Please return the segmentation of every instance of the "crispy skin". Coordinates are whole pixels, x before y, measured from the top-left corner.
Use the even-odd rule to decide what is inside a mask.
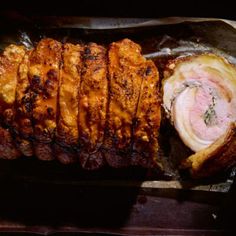
[[[147,61],[145,66],[144,75],[142,83],[137,111],[133,131],[134,138],[133,143],[133,147],[132,160],[133,164],[140,165],[147,167],[151,167],[155,164],[159,164],[157,159],[158,145],[158,134],[160,125],[161,117],[161,109],[159,95],[159,75],[157,69],[155,65],[152,61]]]
[[[104,144],[105,151],[104,151],[106,159],[109,165],[115,167],[129,166],[131,161],[130,159],[132,147],[132,128],[133,120],[135,117],[142,80],[143,74],[143,67],[146,61],[144,57],[142,57],[140,46],[125,38],[124,40],[111,44],[108,55],[109,61],[109,78],[110,82],[109,91],[109,106],[107,128],[108,130]]]
[[[82,55],[83,47],[79,45],[75,45],[67,43],[63,47],[63,55],[62,53],[63,65],[60,71],[60,82],[58,102],[59,109],[58,112],[58,117],[56,137],[56,142],[59,143],[55,145],[55,150],[58,158],[62,163],[67,164],[74,162],[77,158],[78,154],[74,149],[77,147],[78,141],[78,121],[77,123],[78,115],[78,90],[79,90],[82,65]]]
[[[232,123],[225,134],[220,138],[208,147],[190,156],[185,160],[181,163],[181,168],[189,168],[193,178],[200,178],[212,176],[220,171],[224,170],[236,164],[236,124]]]
[[[32,111],[31,100],[33,95],[30,89],[30,83],[28,78],[29,58],[31,51],[28,51],[25,55],[20,65],[19,66],[17,86],[16,93],[16,116],[14,129],[15,131],[15,136],[17,147],[22,153],[25,156],[32,156],[33,154],[33,145],[31,139],[32,141],[33,135],[33,128],[31,120],[32,118]]]
[[[80,152],[80,162],[83,168],[88,169],[97,169],[101,167],[104,163],[104,159],[102,154],[100,148],[103,142],[106,118],[108,92],[107,69],[106,49],[105,48],[94,43],[92,43],[85,47],[83,61],[84,59],[84,64],[81,81],[79,95],[79,114],[78,118],[79,130],[79,139],[81,147]]]
[[[11,45],[6,48],[3,54],[0,58],[0,127],[0,133],[1,137],[0,142],[0,157],[7,159],[15,159],[21,155],[19,151],[17,150],[11,135],[10,131],[7,127],[12,126],[14,120],[15,114],[15,99],[17,80],[17,76],[18,68],[19,64],[24,56],[25,50],[22,46]]]
[[[51,144],[54,139],[56,127],[57,103],[58,90],[59,80],[59,69],[61,61],[61,44],[53,39],[44,39],[39,42],[37,46],[30,56],[29,77],[30,83],[30,87],[33,94],[32,104],[33,108],[33,116],[34,136],[36,140],[34,144],[35,149],[35,153],[38,158],[42,160],[50,160],[54,159],[52,148],[52,144]]]

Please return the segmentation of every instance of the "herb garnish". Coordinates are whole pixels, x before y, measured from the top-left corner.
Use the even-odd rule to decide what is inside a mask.
[[[217,119],[216,110],[215,112],[214,108],[216,104],[215,100],[216,100],[215,96],[212,96],[212,104],[210,104],[208,109],[205,112],[203,118],[204,116],[204,121],[207,126],[212,126],[217,124]]]

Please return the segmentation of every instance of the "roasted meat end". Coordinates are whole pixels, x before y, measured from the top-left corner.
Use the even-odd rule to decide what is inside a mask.
[[[83,168],[88,169],[97,169],[101,167],[104,163],[104,159],[100,149],[104,139],[104,135],[107,109],[108,91],[107,69],[107,65],[106,50],[105,48],[94,43],[91,43],[85,47],[83,59],[83,67],[80,87],[79,94],[79,113],[78,120],[79,130],[80,152],[80,162]]]
[[[33,110],[34,137],[36,141],[34,144],[35,148],[35,152],[38,158],[44,160],[49,160],[54,159],[53,153],[52,149],[51,144],[54,139],[56,129],[57,109],[57,101],[59,81],[59,70],[61,62],[61,54],[62,48],[60,43],[52,39],[42,39],[38,44],[30,56],[29,74],[30,86],[33,96],[32,104]],[[42,146],[45,145],[45,149],[46,150],[42,151]]]
[[[108,54],[109,80],[109,102],[107,126],[107,132],[104,146],[106,159],[109,165],[115,167],[128,166],[131,162],[130,158],[132,149],[132,126],[136,113],[139,95],[143,77],[143,68],[144,70],[146,60],[141,54],[141,47],[128,39],[124,39],[124,40],[117,42],[111,44]]]
[[[179,58],[169,63],[165,72],[165,78],[163,81],[163,97],[164,107],[180,137],[184,144],[192,150],[195,154],[187,158],[187,162],[193,164],[189,166],[193,176],[210,175],[218,171],[220,167],[225,168],[225,163],[236,163],[231,159],[235,159],[235,155],[228,155],[229,151],[224,150],[223,146],[224,142],[228,145],[227,133],[234,133],[231,123],[235,124],[236,116],[236,68],[225,59],[213,54],[204,54]],[[234,149],[235,144],[234,140],[235,134],[229,144],[229,148]]]
[[[25,53],[25,49],[23,47],[14,45],[10,45],[10,46],[6,48],[3,54],[0,58],[0,112],[1,120],[7,125],[11,125],[13,120],[14,120],[14,107],[16,91],[17,81],[18,68],[23,58]]]
[[[20,156],[20,153],[17,149],[15,145],[15,141],[12,137],[12,132],[9,132],[12,130],[15,117],[15,104],[16,92],[18,69],[19,65],[24,57],[25,51],[24,47],[14,45],[10,45],[10,46],[6,48],[2,55],[0,57],[0,119],[1,135],[0,150],[1,148],[0,154],[1,153],[0,157],[10,159],[14,159]],[[8,127],[9,129],[5,128]]]

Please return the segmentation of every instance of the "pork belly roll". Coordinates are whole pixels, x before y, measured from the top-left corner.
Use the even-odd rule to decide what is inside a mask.
[[[235,147],[235,130],[236,108],[236,69],[224,59],[215,55],[209,54],[203,54],[184,58],[180,58],[170,62],[164,74],[163,87],[163,99],[164,107],[171,121],[183,142],[195,153],[183,162],[183,167],[190,168],[194,177],[198,177],[211,175],[236,163],[236,155],[234,151]]]

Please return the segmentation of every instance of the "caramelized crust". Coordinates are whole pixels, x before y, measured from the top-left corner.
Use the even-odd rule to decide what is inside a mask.
[[[104,144],[106,160],[110,166],[117,167],[126,166],[130,164],[130,160],[132,145],[131,146],[132,128],[133,120],[135,117],[142,80],[143,74],[143,67],[146,61],[144,57],[142,57],[140,46],[127,39],[125,39],[119,42],[112,43],[108,54],[109,62],[109,77],[110,81],[109,100],[109,106],[107,128],[108,130]]]
[[[0,131],[1,135],[0,144],[0,152],[2,158],[10,159],[14,159],[20,156],[20,152],[16,148],[9,129],[2,127],[9,127],[13,125],[15,114],[15,98],[17,82],[17,76],[18,68],[19,64],[24,56],[25,52],[24,47],[14,45],[10,45],[10,46],[6,48],[3,54],[0,58],[0,127],[1,125]]]
[[[104,159],[102,153],[100,152],[100,148],[103,142],[106,118],[106,114],[108,94],[107,67],[106,52],[105,48],[94,43],[92,43],[85,47],[84,56],[83,58],[84,62],[79,95],[79,114],[78,118],[79,130],[79,139],[81,147],[80,152],[80,161],[83,168],[88,169],[96,169],[100,167],[104,164]]]
[[[157,69],[155,65],[152,61],[147,61],[145,67],[143,79],[141,87],[140,95],[139,100],[133,131],[134,138],[133,143],[133,148],[132,159],[133,163],[137,165],[141,165],[145,167],[150,167],[154,164],[158,164],[157,156],[158,148],[158,136],[161,118],[161,109],[159,95],[159,75]]]
[[[59,80],[59,69],[61,61],[61,44],[53,39],[42,39],[39,43],[35,49],[30,56],[29,77],[31,90],[32,90],[34,99],[32,100],[33,112],[34,134],[36,141],[34,145],[36,154],[39,159],[46,160],[51,160],[54,158],[52,154],[53,153],[51,143],[54,139],[56,127],[57,103],[58,90]]]
[[[77,147],[78,143],[78,121],[77,123],[78,115],[78,90],[79,90],[82,65],[82,60],[81,56],[83,49],[83,47],[79,45],[75,45],[67,43],[63,47],[63,55],[62,53],[63,65],[60,71],[60,82],[58,102],[58,117],[56,137],[56,142],[58,143],[55,147],[56,154],[58,159],[63,163],[67,164],[75,161],[77,156],[76,152],[71,148]]]

